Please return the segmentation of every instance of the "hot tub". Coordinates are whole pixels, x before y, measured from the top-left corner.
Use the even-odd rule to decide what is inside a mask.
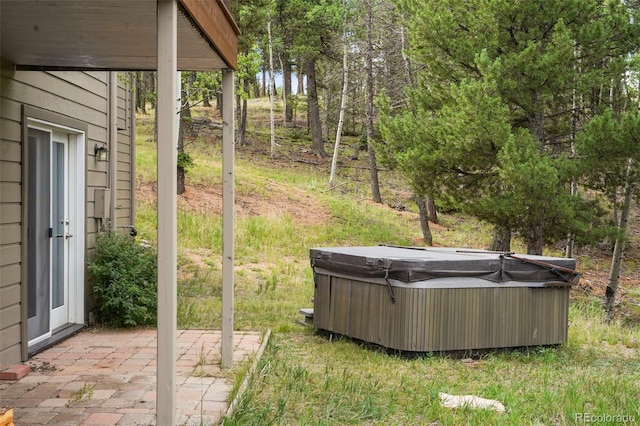
[[[315,282],[313,320],[314,327],[396,350],[422,352],[468,350],[560,344],[567,341],[569,291],[579,278],[573,259],[491,252],[471,249],[375,246],[357,247],[314,248],[309,251]]]

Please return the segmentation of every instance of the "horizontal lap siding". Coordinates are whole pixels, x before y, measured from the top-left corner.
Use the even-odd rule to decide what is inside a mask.
[[[118,100],[117,111],[118,118],[117,125],[118,129],[128,129],[130,126],[130,111],[129,107],[132,96],[132,92],[124,87],[122,83],[122,79],[120,78],[117,93]]]
[[[388,286],[355,280],[317,275],[314,309],[314,323],[317,327],[393,349],[422,352],[480,349],[558,344],[567,341],[569,288],[502,288],[498,287],[455,289],[393,288],[396,302],[392,303]]]
[[[26,71],[17,71],[14,79],[3,79],[3,95],[8,99],[17,103],[29,105],[51,111],[73,119],[78,119],[102,127],[106,124],[106,113],[101,110],[101,106],[106,108],[106,99],[104,94],[100,95],[79,89],[68,83],[57,80],[55,76],[44,72]],[[52,84],[58,92],[53,92],[44,84]],[[87,97],[82,97],[83,93]]]
[[[88,118],[81,121],[90,121],[96,124],[100,123],[100,117],[104,114],[105,102],[104,82],[97,79],[89,78],[81,73],[61,72],[19,72],[22,85],[17,87],[25,94],[23,99],[31,99],[31,96],[36,96],[50,98],[49,104],[53,106],[60,105],[62,109],[56,112],[72,111],[76,114],[64,114],[76,119],[83,114]],[[27,95],[27,88],[35,89]],[[38,102],[30,102],[35,107]],[[73,74],[77,74],[74,79]]]
[[[107,186],[107,166],[94,161],[93,154],[94,144],[107,144],[108,129],[107,124],[107,90],[108,74],[104,72],[39,72],[15,71],[3,61],[0,85],[0,295],[0,362],[12,363],[21,361],[21,269],[22,207],[22,105],[27,105],[86,123],[88,130],[85,141],[87,176],[87,204],[93,203],[92,188]],[[96,233],[95,219],[87,215],[85,219],[89,233]],[[87,250],[94,247],[95,237],[87,234]],[[87,205],[86,212],[93,214],[93,206]]]
[[[21,166],[22,152],[21,145],[20,104],[0,96],[0,363],[7,362],[16,362],[21,360],[20,334],[20,300],[21,220],[21,207],[22,175]],[[0,74],[0,88],[3,92],[9,80]]]
[[[108,80],[108,73],[102,72],[81,72],[83,73],[72,71],[51,71],[49,74],[57,78],[81,89],[88,87],[106,87]],[[104,98],[104,94],[98,94],[99,97]],[[98,109],[102,109],[102,106],[98,104]],[[91,90],[95,93],[98,93],[94,90]]]

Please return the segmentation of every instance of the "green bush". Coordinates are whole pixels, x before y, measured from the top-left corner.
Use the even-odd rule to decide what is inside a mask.
[[[103,324],[113,327],[131,327],[143,325],[155,325],[157,317],[157,261],[155,249],[139,245],[132,236],[108,232],[99,235],[96,242],[96,251],[94,259],[89,262],[88,269],[94,280],[94,287],[98,300],[98,318]]]

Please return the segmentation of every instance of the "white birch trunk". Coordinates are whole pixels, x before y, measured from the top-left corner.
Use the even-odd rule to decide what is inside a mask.
[[[366,59],[365,63],[366,73],[366,109],[367,119],[366,126],[367,148],[369,159],[370,183],[373,201],[382,205],[383,201],[381,197],[375,149],[373,144],[374,140],[374,89],[373,66],[373,58],[374,54],[373,45],[373,16],[374,12],[372,2],[375,0],[368,0],[364,2],[366,9],[366,16],[365,20],[366,28]]]
[[[571,151],[571,158],[575,157],[577,154],[575,143],[577,124],[577,89],[574,87],[572,95],[572,102],[571,125],[570,129]],[[574,253],[575,245],[575,235],[570,232],[567,236],[567,244],[565,252],[565,257],[572,258]],[[576,179],[574,177],[571,182],[570,194],[574,196],[578,194],[578,187]],[[577,48],[574,43],[574,62],[578,55]],[[573,66],[577,68],[577,65]]]
[[[405,27],[401,25],[400,29],[401,41],[401,52],[406,71],[407,71],[407,80],[410,85],[414,85],[414,80],[410,60],[406,54],[406,38]]]
[[[268,37],[269,53],[269,91],[270,113],[270,130],[271,152],[272,159],[275,155],[276,148],[275,137],[275,129],[274,106],[274,97],[273,88],[275,84],[274,76],[273,59],[273,48],[272,43],[271,24],[270,15],[267,24]]]
[[[329,185],[332,190],[336,184],[336,174],[338,154],[339,149],[344,118],[344,113],[348,88],[348,39],[346,27],[346,18],[345,20],[345,26],[343,34],[343,83],[339,115],[339,119],[336,132],[336,136],[333,154]],[[346,11],[344,16],[346,17]]]

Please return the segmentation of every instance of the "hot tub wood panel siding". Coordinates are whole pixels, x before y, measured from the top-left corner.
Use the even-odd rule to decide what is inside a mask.
[[[388,309],[389,302],[383,299],[384,295],[382,290],[388,290],[381,286],[369,286],[369,305],[371,308],[367,315],[369,319],[369,328],[362,331],[361,335],[369,337],[366,340],[376,344],[382,344],[385,340],[388,333],[388,328],[389,326],[386,320],[390,315],[384,311]]]
[[[367,335],[369,327],[369,303],[371,286],[360,286],[349,283],[350,291],[349,322],[347,335]]]
[[[351,301],[352,299],[350,293],[351,281],[335,277],[331,277],[330,282],[330,294],[331,298],[330,303],[330,312],[331,318],[330,323],[333,330],[337,333],[347,335],[349,331],[350,303],[341,303],[341,300],[346,300]]]
[[[314,306],[314,324],[317,328],[329,330],[331,329],[330,322],[330,295],[329,276],[325,275],[316,275],[315,278]]]
[[[567,341],[569,288],[488,287],[482,288],[425,288],[393,287],[396,303],[392,303],[388,286],[369,282],[317,274],[316,281],[314,315],[314,325],[319,328],[397,350],[423,352],[497,348],[559,344]]]

